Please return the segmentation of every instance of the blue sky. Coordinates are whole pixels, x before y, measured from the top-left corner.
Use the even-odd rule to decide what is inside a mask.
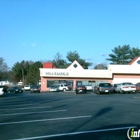
[[[4,58],[5,61],[10,68],[17,62],[21,62],[22,60],[31,61],[42,61],[53,60],[57,52],[59,52],[65,60],[68,51],[76,51],[79,53],[80,57],[94,64],[103,63],[109,63],[104,59],[108,58],[108,54],[112,53],[113,48],[119,45],[126,45],[128,44],[132,47],[140,47],[140,0],[73,0],[0,0],[0,57]]]

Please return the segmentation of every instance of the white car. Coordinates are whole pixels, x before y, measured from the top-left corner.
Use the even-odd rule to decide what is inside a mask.
[[[120,84],[118,88],[118,89],[120,93],[129,92],[135,92],[136,90],[136,86],[130,82],[124,82]]]
[[[31,89],[30,85],[25,85],[24,88],[25,91],[30,91],[30,87]]]
[[[85,85],[87,90],[90,91],[94,90],[93,89],[92,85]]]
[[[60,91],[58,89],[58,86],[53,85],[55,86],[50,86],[49,91],[54,92]]]
[[[0,96],[1,96],[5,93],[7,93],[7,89],[6,86],[1,85],[0,88]]]
[[[0,96],[2,96],[4,94],[3,87],[0,87]]]
[[[117,93],[121,90],[119,88],[120,84],[116,83],[118,84],[114,84],[114,86],[113,84],[115,92]]]

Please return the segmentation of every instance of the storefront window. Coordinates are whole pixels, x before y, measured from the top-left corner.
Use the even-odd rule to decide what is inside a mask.
[[[51,87],[49,86],[55,85],[55,80],[47,80],[47,87]]]

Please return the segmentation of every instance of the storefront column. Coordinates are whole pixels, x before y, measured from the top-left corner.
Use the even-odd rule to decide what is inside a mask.
[[[73,82],[73,90],[75,90],[76,86],[76,79],[74,79]]]
[[[47,91],[47,79],[42,77],[41,78],[41,91]]]

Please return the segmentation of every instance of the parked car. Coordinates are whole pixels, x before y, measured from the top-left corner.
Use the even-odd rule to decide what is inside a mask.
[[[41,91],[40,86],[36,85],[32,85],[34,86],[31,86],[30,91],[31,93],[36,92],[40,93],[40,89]]]
[[[70,90],[69,86],[66,84],[58,84],[57,87],[58,85],[58,90],[61,91],[66,91]]]
[[[119,92],[119,88],[120,84],[114,84],[114,89],[117,94]]]
[[[96,93],[97,91],[97,87],[99,86],[95,85],[93,89],[93,92]]]
[[[85,85],[87,90],[89,91],[93,91],[93,89],[92,85]]]
[[[124,82],[120,84],[119,87],[119,91],[120,93],[124,93],[128,92],[128,93],[132,92],[136,92],[136,86],[130,82]]]
[[[114,93],[115,92],[114,87],[115,86],[113,86],[109,83],[99,83],[99,84],[96,89],[96,93],[98,94],[105,93]]]
[[[14,86],[16,87],[9,87],[7,91],[9,93],[22,93],[23,92],[22,88],[18,87]]]
[[[1,96],[5,93],[7,93],[7,89],[8,87],[4,85],[1,85],[0,88],[0,96]]]
[[[25,85],[24,88],[25,91],[30,91],[31,86],[29,85]]]
[[[52,85],[54,86],[50,86],[49,91],[54,92],[60,91],[59,90],[57,85]]]
[[[135,84],[136,88],[136,92],[140,92],[140,83],[137,83]]]
[[[87,90],[85,85],[77,85],[75,90],[76,94],[83,93],[87,93]]]

